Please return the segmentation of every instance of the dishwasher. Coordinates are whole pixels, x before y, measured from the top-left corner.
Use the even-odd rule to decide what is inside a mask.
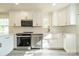
[[[32,34],[31,47],[37,49],[43,48],[42,47],[42,43],[43,35],[41,34]]]

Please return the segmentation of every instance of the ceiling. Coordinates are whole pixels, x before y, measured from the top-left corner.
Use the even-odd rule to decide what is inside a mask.
[[[22,10],[26,11],[24,10],[29,11],[37,11],[50,12],[63,8],[69,5],[68,3],[57,3],[56,6],[52,6],[52,3],[20,3],[17,5],[14,3],[0,3],[0,12],[7,12],[13,10],[17,10],[17,11]]]

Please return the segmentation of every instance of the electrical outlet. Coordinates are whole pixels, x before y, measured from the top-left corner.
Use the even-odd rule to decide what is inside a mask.
[[[2,47],[2,44],[0,42],[0,47]]]

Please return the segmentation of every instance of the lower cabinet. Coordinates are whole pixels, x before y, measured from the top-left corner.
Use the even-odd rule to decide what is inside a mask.
[[[56,49],[63,49],[63,44],[62,33],[51,33],[44,35],[43,44],[43,48]]]
[[[31,43],[31,47],[34,48],[42,48],[42,43],[43,35],[41,34],[33,34],[32,36]]]
[[[77,47],[76,38],[76,34],[65,34],[64,37],[64,48],[67,53],[76,53]]]

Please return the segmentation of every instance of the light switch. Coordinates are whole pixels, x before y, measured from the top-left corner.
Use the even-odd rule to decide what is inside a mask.
[[[2,47],[2,44],[0,42],[0,47]]]

